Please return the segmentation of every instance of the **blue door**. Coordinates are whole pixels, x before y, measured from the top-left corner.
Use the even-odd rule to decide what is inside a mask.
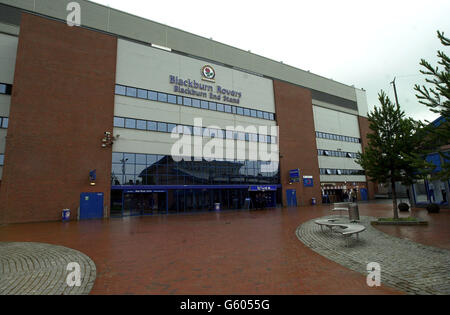
[[[291,190],[286,190],[287,198],[287,206],[290,207],[295,207],[297,206],[297,202],[296,191],[295,189],[289,189]]]
[[[89,219],[99,219],[103,218],[103,207],[104,193],[82,193],[80,197],[80,220]]]
[[[367,201],[368,199],[368,193],[367,189],[363,188],[360,189],[361,198],[363,201]]]

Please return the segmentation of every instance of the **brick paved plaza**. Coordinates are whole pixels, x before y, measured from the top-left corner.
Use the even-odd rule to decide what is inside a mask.
[[[96,279],[90,294],[405,294],[405,291],[384,285],[378,288],[371,288],[366,285],[366,275],[338,264],[314,251],[298,239],[296,232],[299,227],[313,219],[330,215],[329,207],[324,206],[291,208],[250,212],[246,211],[173,216],[143,217],[63,223],[56,222],[0,226],[0,242],[29,242],[46,243],[70,248],[85,254],[95,263]],[[443,210],[438,214],[428,215],[425,209],[412,210],[414,215],[429,221],[429,226],[401,227],[385,226],[376,228],[390,235],[437,248],[444,253],[450,251],[450,239],[449,234],[450,210]],[[391,203],[360,204],[360,215],[374,217],[391,216]],[[410,252],[411,264],[415,263],[414,252]],[[370,242],[368,235],[360,234],[366,242]]]

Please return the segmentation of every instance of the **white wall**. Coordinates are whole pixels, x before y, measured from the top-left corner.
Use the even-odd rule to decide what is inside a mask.
[[[219,102],[226,104],[256,109],[274,113],[275,109],[273,86],[272,81],[264,78],[212,64],[216,72],[216,83],[202,81],[200,72],[205,62],[135,43],[119,39],[116,82],[120,84],[189,97],[188,95],[174,93],[173,86],[169,81],[169,76],[173,75],[185,80],[189,79],[195,80],[199,83],[237,90],[243,94],[239,105],[231,103]],[[194,125],[194,119],[201,118],[203,127],[214,127],[224,129],[230,126],[234,127],[241,126],[245,128],[251,126],[268,128],[268,133],[261,130],[261,134],[270,134],[270,127],[276,126],[276,122],[268,120],[172,104],[115,95],[115,116],[188,125]],[[170,154],[172,146],[177,140],[163,133],[115,128],[113,133],[120,136],[113,146],[113,151],[118,152],[165,154]],[[274,145],[273,151],[278,152],[278,145]],[[212,138],[207,138],[202,142],[208,142]]]
[[[13,84],[16,56],[17,52],[18,38],[13,36],[2,34],[0,32],[0,82],[3,83]]]
[[[360,138],[359,124],[357,115],[334,110],[317,106],[313,106],[314,119],[316,131],[340,135],[358,138]],[[362,147],[360,143],[356,143],[318,138],[316,138],[317,149],[357,153],[362,152]],[[319,168],[332,169],[341,169],[362,170],[361,166],[354,161],[356,159],[327,156],[318,156]],[[367,177],[359,175],[320,175],[321,182],[365,182]]]
[[[358,119],[356,115],[341,112],[317,106],[313,106],[315,129],[317,131],[341,135],[360,138],[360,135]]]
[[[0,32],[0,83],[13,84],[14,80],[14,75],[18,41],[18,37],[2,34]],[[11,96],[7,95],[0,94],[0,116],[5,117],[9,117],[10,108],[11,100]],[[5,147],[7,131],[6,129],[0,129],[0,154],[4,154],[5,150]],[[0,180],[2,177],[2,171],[4,167],[0,166]]]
[[[356,89],[355,89],[358,106],[358,112],[359,116],[366,117],[368,117],[368,105],[366,93],[364,90]]]
[[[341,183],[345,182],[349,183],[358,182],[365,182],[367,181],[365,176],[357,176],[341,175],[343,176],[335,175],[320,175],[320,179],[322,183]]]
[[[242,92],[242,97],[239,106],[275,113],[275,109],[273,88],[273,84],[271,80],[267,79],[203,61],[191,58],[125,40],[119,39],[118,44],[116,83],[147,89],[151,89],[174,94],[174,87],[169,81],[169,75],[177,76],[181,79],[188,79],[195,80],[200,83],[221,87]],[[212,65],[216,72],[216,83],[202,81],[201,72],[202,67],[209,64]],[[231,105],[237,104],[227,103]]]

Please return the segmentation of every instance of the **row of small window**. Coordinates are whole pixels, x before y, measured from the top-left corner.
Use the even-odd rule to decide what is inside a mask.
[[[363,170],[359,170],[341,169],[320,169],[320,174],[323,175],[365,175],[365,171]]]
[[[8,127],[9,122],[9,118],[7,117],[0,117],[0,128],[5,129],[9,128]]]
[[[348,158],[352,158],[356,159],[358,157],[358,153],[349,152],[337,151],[327,150],[323,150],[319,149],[318,151],[318,155],[321,156],[341,157]]]
[[[8,84],[0,83],[0,94],[11,95],[12,89],[12,85]]]
[[[119,117],[115,116],[114,119],[114,127],[151,131],[170,133],[175,132],[181,134],[216,138],[227,139],[231,139],[245,141],[265,143],[276,144],[278,139],[274,136],[249,133],[202,127],[198,127],[186,125],[179,125],[171,123],[152,121],[142,120],[130,118]]]
[[[116,85],[115,94],[118,95],[133,97],[143,99],[192,107],[228,113],[251,117],[269,120],[275,120],[275,115],[272,113],[236,106],[203,100],[187,97],[174,95],[166,93],[142,89],[120,85]]]
[[[321,132],[316,132],[316,137],[319,138],[327,139],[331,140],[347,142],[358,143],[359,143],[362,141],[358,138],[345,136],[327,133]]]

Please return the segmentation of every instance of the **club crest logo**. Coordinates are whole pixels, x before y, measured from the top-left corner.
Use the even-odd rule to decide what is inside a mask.
[[[212,67],[213,66],[207,65],[203,67],[201,71],[202,77],[202,79],[206,81],[215,82],[215,78],[216,74],[214,68]]]

